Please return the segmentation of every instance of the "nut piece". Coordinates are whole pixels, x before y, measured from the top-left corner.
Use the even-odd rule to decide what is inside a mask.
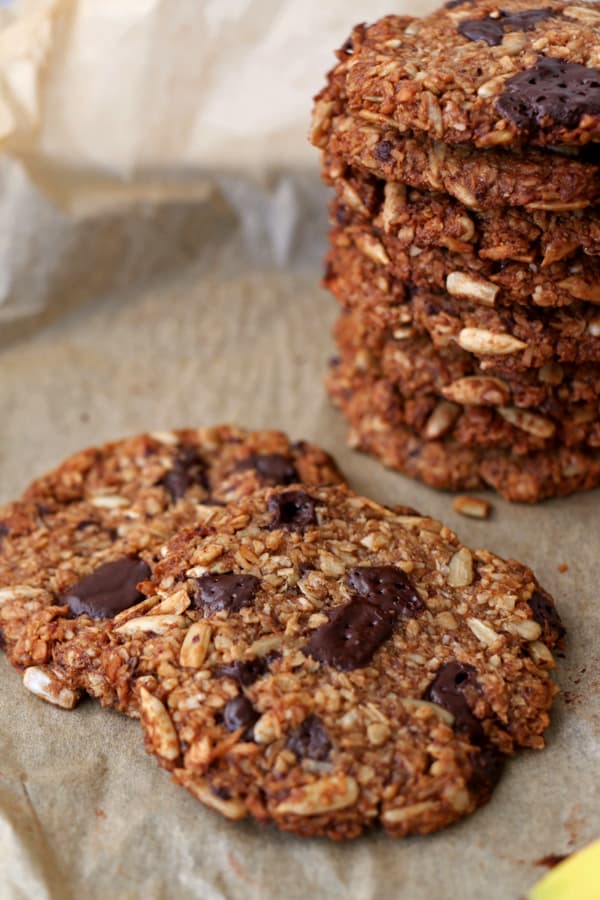
[[[143,616],[132,619],[119,626],[115,631],[122,634],[149,633],[162,634],[172,627],[185,627],[185,617],[178,615],[153,615],[151,616]]]
[[[493,306],[500,289],[498,286],[480,277],[458,271],[449,274],[446,281],[446,289],[449,294],[453,296],[469,299],[487,306]]]
[[[115,495],[97,495],[89,498],[89,502],[94,506],[98,508],[112,509],[129,506],[130,502],[125,498]]]
[[[456,380],[443,389],[443,393],[446,398],[460,404],[471,405],[506,406],[511,398],[510,388],[500,379],[495,377],[474,375],[464,377]]]
[[[423,432],[424,436],[427,440],[435,440],[440,437],[450,429],[456,420],[460,413],[460,408],[451,402],[441,401],[434,410],[426,424]]]
[[[491,511],[491,505],[488,501],[466,495],[460,495],[453,500],[453,509],[460,514],[468,517],[480,519],[487,519]]]
[[[506,628],[512,633],[516,634],[528,641],[535,641],[541,636],[542,630],[541,626],[536,621],[529,619],[521,620],[507,624]]]
[[[406,186],[398,182],[386,182],[384,190],[384,202],[382,212],[382,224],[385,232],[389,233],[393,225],[398,223],[400,215],[406,210],[407,200],[407,191]]]
[[[477,639],[487,646],[490,646],[495,643],[499,636],[491,627],[479,619],[472,617],[466,619],[466,622],[468,626]]]
[[[289,797],[275,808],[276,814],[289,814],[307,816],[313,816],[345,808],[354,804],[358,798],[359,792],[358,784],[353,777],[339,773],[322,778],[317,781],[291,791]]]
[[[230,820],[242,820],[247,814],[246,808],[241,801],[233,799],[223,799],[213,792],[209,784],[205,781],[189,778],[185,779],[181,778],[181,783],[200,801],[207,806],[215,810]]]
[[[388,740],[391,734],[389,726],[382,722],[373,722],[367,728],[367,736],[370,744],[374,746],[381,746]]]
[[[453,587],[464,587],[471,584],[473,579],[473,559],[470,551],[467,547],[463,547],[455,553],[449,563],[447,583]]]
[[[507,333],[497,333],[482,329],[468,327],[462,329],[458,336],[458,343],[464,350],[476,354],[483,354],[504,355],[516,352],[527,347],[526,343]]]
[[[181,614],[191,605],[191,599],[186,590],[183,589],[175,592],[160,602],[154,609],[154,615],[172,614],[177,615]]]
[[[142,717],[147,727],[150,741],[156,753],[165,759],[172,761],[176,760],[180,754],[179,740],[173,723],[163,703],[142,686],[140,692],[140,708]]]
[[[497,409],[501,416],[508,422],[518,428],[540,438],[549,438],[553,436],[556,430],[556,426],[552,421],[541,416],[521,409],[510,407],[505,407]]]
[[[66,709],[71,709],[75,707],[79,698],[79,693],[68,688],[64,684],[51,670],[40,666],[33,666],[25,669],[23,677],[24,687],[37,696],[54,705]]]
[[[209,624],[205,622],[198,622],[191,625],[187,632],[181,647],[179,661],[181,666],[191,668],[200,668],[206,658],[211,638],[211,628]]]
[[[355,243],[360,252],[377,265],[388,265],[390,261],[389,257],[383,245],[374,237],[368,234],[357,234],[355,237]]]

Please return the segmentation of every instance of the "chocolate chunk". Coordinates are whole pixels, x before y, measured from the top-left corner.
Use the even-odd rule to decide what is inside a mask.
[[[373,155],[375,159],[382,163],[389,162],[392,158],[393,143],[387,140],[383,140],[376,144],[373,150]]]
[[[197,578],[198,589],[192,603],[198,608],[202,608],[205,615],[210,615],[220,610],[235,612],[251,604],[260,586],[260,580],[253,575],[232,573],[220,574],[212,574],[208,573]]]
[[[318,761],[326,761],[330,755],[331,744],[326,731],[320,719],[314,715],[309,715],[290,735],[286,745],[300,760],[306,758]]]
[[[251,702],[244,695],[240,695],[230,700],[225,706],[223,710],[223,719],[226,729],[231,732],[243,728],[247,729],[243,736],[251,741],[251,729],[255,722],[260,718],[260,714],[255,710]]]
[[[357,597],[348,604],[330,610],[328,622],[314,630],[304,651],[314,659],[343,671],[348,671],[365,666],[369,663],[376,651],[392,634],[396,616]]]
[[[1,543],[3,538],[9,534],[10,530],[9,526],[4,522],[0,522],[0,545]]]
[[[298,567],[300,576],[303,576],[309,572],[315,570],[315,567],[313,563],[305,561],[300,562]]]
[[[367,602],[389,611],[394,611],[403,616],[412,616],[424,610],[424,605],[405,572],[396,566],[376,566],[374,567],[357,567],[350,570],[347,575],[347,583],[357,594]]]
[[[505,84],[505,92],[496,100],[496,108],[501,115],[520,129],[530,132],[536,127],[541,128],[550,122],[568,129],[576,128],[584,115],[600,116],[600,70],[550,57],[541,57],[534,66],[508,79]]]
[[[268,511],[274,516],[268,526],[270,530],[280,529],[301,531],[308,525],[318,524],[315,510],[316,504],[314,499],[303,491],[287,491],[271,497],[268,502]]]
[[[112,618],[118,613],[134,605],[145,597],[136,589],[138,583],[147,579],[151,572],[150,567],[141,558],[125,556],[113,561],[102,564],[92,573],[70,587],[60,598],[61,602],[67,604],[75,617],[86,613],[93,618]]]
[[[347,55],[353,55],[353,42],[350,36],[344,43],[340,49],[340,53]]]
[[[472,771],[468,783],[469,790],[481,800],[487,798],[500,779],[504,765],[504,757],[493,745],[487,745],[477,752],[469,754],[469,760],[472,766]]]
[[[281,454],[253,454],[236,465],[235,470],[240,471],[254,468],[264,482],[275,485],[287,485],[292,484],[300,480],[297,470],[289,458]]]
[[[188,488],[194,485],[198,485],[207,489],[208,485],[206,473],[206,463],[199,455],[197,450],[192,447],[182,447],[175,458],[172,468],[167,472],[160,483],[167,489],[174,503],[183,498]]]
[[[558,642],[566,635],[566,630],[563,624],[551,598],[536,590],[528,602],[532,612],[534,620],[542,627],[542,635],[547,641]]]
[[[472,41],[482,40],[490,46],[496,46],[501,44],[505,34],[509,32],[526,32],[534,30],[537,24],[555,15],[551,9],[547,8],[527,10],[517,13],[506,13],[499,10],[499,17],[488,17],[481,19],[470,19],[460,22],[457,29],[461,35]]]
[[[466,686],[477,687],[476,670],[470,665],[457,662],[443,663],[437,673],[435,678],[426,691],[424,699],[436,704],[451,713],[454,718],[454,730],[465,733],[471,742],[477,743],[483,740],[484,734],[480,721],[474,716],[464,693]]]
[[[238,660],[226,665],[220,666],[216,673],[218,677],[229,677],[236,681],[240,686],[248,686],[252,684],[265,674],[268,670],[270,662],[280,654],[269,654],[268,656],[256,658],[251,660]]]

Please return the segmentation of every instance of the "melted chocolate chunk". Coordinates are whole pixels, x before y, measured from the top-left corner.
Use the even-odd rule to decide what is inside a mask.
[[[287,491],[271,497],[268,502],[268,511],[274,516],[268,526],[270,530],[280,529],[301,531],[309,525],[317,524],[315,500],[303,491]]]
[[[286,746],[301,760],[306,758],[318,761],[326,761],[330,756],[331,744],[326,731],[320,719],[314,715],[310,715],[290,734]]]
[[[566,630],[554,605],[551,599],[543,594],[539,591],[535,591],[528,602],[532,612],[534,620],[542,627],[542,636],[547,640],[558,642],[566,635]]]
[[[329,612],[329,622],[315,629],[304,649],[307,654],[321,662],[343,671],[348,671],[365,666],[369,663],[376,651],[392,634],[396,616],[357,597],[347,604],[335,608]]]
[[[142,600],[143,596],[137,589],[137,584],[148,578],[151,572],[150,567],[140,558],[127,556],[102,564],[92,573],[70,587],[60,598],[61,602],[67,604],[75,617],[86,613],[93,618],[112,618],[118,613],[132,606]]]
[[[198,589],[192,603],[198,608],[202,608],[205,615],[210,615],[220,610],[235,612],[251,604],[260,586],[260,580],[253,575],[232,573],[220,574],[212,574],[208,573],[197,578]]]
[[[382,140],[374,147],[373,154],[375,159],[382,163],[389,162],[392,158],[393,143],[387,140]]]
[[[483,740],[484,734],[480,721],[474,716],[464,694],[464,690],[468,685],[477,686],[476,671],[471,665],[454,662],[441,664],[435,678],[426,691],[424,698],[450,712],[454,717],[454,729],[466,734],[470,741],[478,743]]]
[[[487,798],[500,779],[504,765],[504,757],[496,748],[488,744],[478,752],[469,754],[469,760],[472,766],[472,770],[468,785],[469,790],[475,794],[479,799]]]
[[[517,13],[506,13],[500,10],[498,18],[487,17],[482,19],[471,19],[460,22],[457,29],[461,35],[472,41],[484,41],[490,46],[496,46],[501,44],[505,34],[509,32],[526,32],[534,30],[537,24],[555,15],[551,9],[547,8],[527,10]]]
[[[229,677],[236,681],[240,686],[250,686],[268,671],[270,662],[280,654],[272,653],[265,657],[261,657],[250,660],[238,660],[226,665],[221,666],[216,673],[218,677]]]
[[[183,498],[189,487],[196,485],[208,489],[208,484],[206,472],[207,466],[194,447],[182,447],[175,458],[172,468],[167,472],[160,483],[167,489],[174,503]]]
[[[568,129],[576,128],[584,115],[600,116],[600,70],[550,57],[543,57],[532,67],[506,80],[505,91],[496,101],[496,108],[502,116],[520,129],[531,131],[546,125],[548,121]]]
[[[231,732],[243,728],[247,730],[243,733],[243,737],[251,740],[251,729],[255,722],[260,718],[260,714],[255,710],[251,702],[244,695],[240,695],[230,700],[225,706],[223,710],[223,721],[226,729]]]
[[[292,484],[300,480],[297,470],[289,458],[281,454],[253,454],[236,465],[235,470],[240,471],[254,468],[264,482],[275,485],[287,485]]]
[[[393,611],[403,616],[412,616],[424,610],[424,605],[414,588],[410,580],[404,571],[394,566],[376,566],[374,567],[359,567],[349,570],[347,577],[347,583],[359,596],[369,603],[389,611]]]

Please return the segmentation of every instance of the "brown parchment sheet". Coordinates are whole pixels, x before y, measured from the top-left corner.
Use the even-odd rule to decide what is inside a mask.
[[[545,752],[526,752],[510,763],[489,805],[465,821],[433,836],[394,841],[377,831],[346,844],[300,839],[251,824],[227,822],[177,787],[143,750],[139,724],[87,701],[71,712],[55,709],[23,690],[20,677],[0,653],[0,899],[37,900],[305,899],[518,900],[543,873],[539,859],[576,850],[600,835],[600,622],[598,492],[532,507],[510,506],[493,496],[494,514],[488,523],[461,518],[452,511],[451,496],[429,490],[345,448],[345,423],[327,401],[322,385],[328,359],[334,352],[330,331],[337,308],[318,285],[325,242],[325,192],[318,180],[316,156],[304,142],[310,95],[352,23],[390,11],[407,12],[412,4],[307,0],[300,16],[278,0],[134,2],[32,0],[0,17],[0,216],[0,502],[14,497],[35,477],[81,447],[137,432],[231,421],[251,428],[274,427],[319,443],[335,455],[354,489],[387,503],[405,503],[448,522],[467,543],[526,561],[553,595],[570,634],[556,673],[560,688]],[[285,80],[269,78],[290,55],[290,45],[298,50]],[[202,61],[202,94],[182,48]],[[242,120],[224,114],[218,101],[234,98]],[[248,84],[262,114],[250,122],[247,106]],[[264,68],[239,55],[245,46],[259,53]],[[190,82],[181,105],[167,73],[179,84]],[[102,115],[78,117],[94,100]],[[436,4],[417,3],[419,14]]]
[[[19,675],[0,659],[0,895],[4,898],[258,898],[455,898],[519,898],[543,872],[536,860],[582,847],[600,832],[600,599],[598,595],[598,492],[533,508],[510,506],[494,497],[494,517],[486,523],[458,517],[451,509],[451,498],[410,481],[345,448],[343,421],[329,406],[321,384],[326,362],[333,349],[328,332],[335,312],[335,303],[318,287],[318,265],[297,273],[255,269],[226,219],[207,208],[213,235],[193,266],[144,290],[116,294],[65,315],[36,334],[14,339],[0,350],[1,497],[12,497],[31,478],[81,446],[131,432],[231,420],[250,427],[280,427],[294,435],[316,440],[337,456],[353,487],[383,502],[410,504],[447,521],[467,542],[527,561],[554,595],[569,632],[567,652],[556,673],[563,691],[556,701],[547,751],[524,753],[510,764],[489,805],[461,824],[430,837],[393,841],[379,831],[344,845],[295,838],[248,823],[232,824],[200,806],[143,752],[139,724],[85,701],[73,713],[50,707],[24,690]]]

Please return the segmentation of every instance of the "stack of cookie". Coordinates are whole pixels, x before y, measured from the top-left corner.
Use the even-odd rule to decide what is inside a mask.
[[[335,330],[339,351],[329,379],[329,392],[351,422],[351,443],[393,466],[438,488],[473,489],[490,486],[512,500],[531,502],[600,485],[600,265],[599,168],[593,152],[600,137],[600,51],[600,4],[545,1],[543,8],[532,8],[533,0],[506,0],[501,9],[486,0],[454,0],[424,20],[390,16],[369,27],[359,25],[338,53],[339,62],[316,101],[312,139],[323,151],[323,177],[335,190],[325,282],[343,308]]]

